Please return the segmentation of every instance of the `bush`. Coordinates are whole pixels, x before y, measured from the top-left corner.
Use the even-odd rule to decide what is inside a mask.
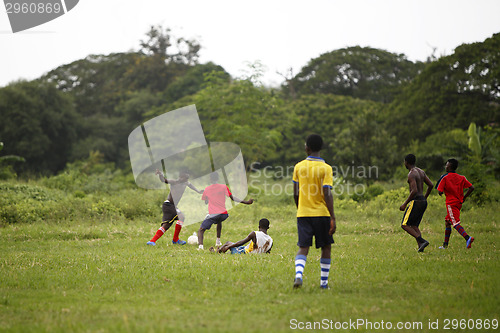
[[[498,200],[498,198],[495,198],[493,189],[495,181],[494,176],[488,173],[489,169],[488,166],[470,160],[466,160],[459,164],[459,169],[458,167],[457,172],[463,175],[471,182],[474,187],[474,191],[469,198],[474,203],[481,206],[493,200]]]

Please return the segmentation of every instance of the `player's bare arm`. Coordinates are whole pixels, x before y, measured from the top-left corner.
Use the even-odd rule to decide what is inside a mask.
[[[431,192],[433,188],[433,184],[432,182],[424,172],[424,180],[425,184],[428,186],[425,196],[426,200],[427,199]]]
[[[247,237],[237,242],[233,243],[227,243],[222,246],[219,250],[219,253],[224,253],[231,248],[241,246],[249,242],[249,241],[253,241],[255,245],[256,243],[256,235],[254,231],[252,231]]]
[[[334,210],[333,200],[333,196],[329,187],[323,187],[323,193],[325,202],[327,207],[330,214],[330,226],[329,235],[333,235],[336,231],[336,220]]]
[[[299,184],[297,183],[292,184],[295,186],[293,187],[294,193],[294,199],[296,206],[297,207],[298,207],[299,197],[300,190],[299,188]]]
[[[203,194],[203,191],[202,190],[198,190],[192,183],[188,182],[187,183],[187,187],[188,187],[196,192],[200,194]]]
[[[249,205],[253,203],[255,201],[252,198],[248,200],[244,200],[238,199],[239,198],[232,196],[234,195],[230,195],[230,199],[236,202],[245,204]]]
[[[472,186],[468,188],[468,190],[464,196],[462,203],[464,203],[466,199],[474,190],[474,186],[470,185]]]
[[[410,172],[408,176],[408,181],[409,185],[410,193],[408,197],[404,203],[400,206],[400,210],[403,211],[407,208],[406,207],[410,201],[414,199],[418,192],[417,182],[416,175],[412,172]]]
[[[155,174],[159,176],[160,181],[164,182],[164,183],[172,185],[176,185],[184,183],[187,181],[187,178],[181,178],[178,180],[169,180],[165,178],[162,172],[157,169],[156,170]]]

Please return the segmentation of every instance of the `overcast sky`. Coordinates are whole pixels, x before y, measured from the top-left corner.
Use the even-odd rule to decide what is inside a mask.
[[[32,80],[52,69],[85,57],[90,54],[104,54],[137,50],[150,26],[160,24],[171,29],[175,37],[196,38],[202,45],[200,63],[211,61],[222,66],[233,76],[241,76],[249,63],[259,61],[268,69],[263,81],[269,85],[278,85],[283,80],[276,72],[285,72],[292,67],[295,74],[312,59],[323,53],[350,46],[368,46],[407,55],[410,60],[426,60],[436,47],[436,56],[451,54],[456,47],[464,43],[480,42],[500,31],[500,0],[301,0],[255,0],[249,1],[227,0],[144,0],[140,1],[116,0],[80,0],[77,6],[65,15],[47,23],[23,32],[13,33],[4,7],[0,6],[0,87],[20,78]]]

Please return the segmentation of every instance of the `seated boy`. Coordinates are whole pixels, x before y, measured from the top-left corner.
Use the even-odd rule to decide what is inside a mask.
[[[261,219],[259,222],[259,231],[253,231],[245,238],[235,243],[231,242],[227,242],[217,251],[220,253],[225,253],[228,249],[233,254],[240,253],[238,254],[255,253],[270,253],[273,243],[272,238],[266,233],[269,228],[269,219]],[[250,241],[250,244],[246,246],[242,246],[245,244]]]

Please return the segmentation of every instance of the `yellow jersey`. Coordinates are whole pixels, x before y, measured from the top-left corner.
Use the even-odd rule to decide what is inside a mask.
[[[325,162],[322,158],[310,156],[295,165],[293,175],[293,182],[299,184],[299,195],[297,217],[307,217],[330,216],[326,203],[324,199],[323,188],[326,187],[333,188],[333,174],[332,167]]]

